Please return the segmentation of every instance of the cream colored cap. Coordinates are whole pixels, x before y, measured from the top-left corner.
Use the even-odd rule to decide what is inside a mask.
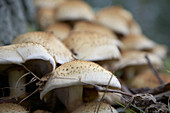
[[[142,30],[140,26],[135,20],[131,20],[129,23],[129,28],[130,34],[142,34]]]
[[[61,21],[70,20],[85,20],[92,21],[94,18],[94,14],[91,8],[88,4],[83,1],[79,0],[70,0],[72,1],[67,1],[63,3],[58,7],[57,7],[55,15],[56,20],[60,21],[63,20]]]
[[[44,31],[49,32],[50,32],[54,34],[58,39],[62,41],[63,40],[67,37],[71,30],[71,28],[68,24],[64,23],[60,23],[62,22],[58,23],[57,23],[50,26]]]
[[[121,86],[118,80],[115,75],[112,74],[112,73],[98,65],[98,64],[92,62],[84,61],[76,61],[76,60],[64,64],[57,68],[54,73],[52,73],[51,77],[50,77],[41,93],[40,94],[41,99],[50,91],[56,88],[60,88],[65,87],[76,85],[84,85],[87,83],[91,84],[104,85],[108,85],[108,83],[111,77],[113,77],[109,85],[109,86],[119,88],[120,90]]]
[[[65,1],[67,0],[33,0],[34,6],[38,9],[45,8],[49,8],[53,9],[58,6]]]
[[[29,60],[38,59],[46,61],[49,61],[52,66],[51,72],[52,70],[53,72],[56,66],[55,62],[52,56],[48,53],[46,49],[40,45],[35,43],[23,43],[21,44],[15,44],[7,46],[1,46],[0,49],[0,64],[5,64],[20,63],[24,63]]]
[[[28,111],[25,111],[27,110],[23,107],[17,104],[11,103],[1,103],[0,106],[0,113],[28,113]]]
[[[151,53],[152,53],[158,56],[163,59],[164,58],[167,56],[168,51],[168,47],[164,45],[158,44],[156,44],[151,51]]]
[[[121,48],[124,50],[133,50],[131,49],[136,50],[151,50],[155,45],[155,43],[151,40],[145,36],[141,34],[130,34],[122,38],[123,47]]]
[[[39,10],[38,11],[36,15],[37,21],[40,28],[43,29],[47,28],[50,24],[51,25],[55,23],[54,14],[54,10],[46,8],[43,8]]]
[[[61,64],[74,60],[73,54],[67,49],[63,43],[56,38],[53,34],[44,32],[28,32],[30,33],[26,33],[21,35],[14,39],[13,43],[21,43],[30,42],[37,43],[43,46],[48,52],[52,57],[54,57],[56,62]]]
[[[123,51],[121,59],[118,61],[116,61],[112,64],[115,70],[121,69],[126,67],[129,66],[135,66],[144,65],[148,65],[148,63],[145,57],[147,55],[149,58],[152,64],[156,66],[162,66],[163,64],[162,60],[156,55],[154,55],[154,54],[141,51]]]
[[[97,61],[100,60],[115,59],[119,59],[121,55],[117,45],[118,45],[118,41],[113,38],[108,37],[104,35],[100,34],[96,32],[84,31],[76,31],[78,32],[73,32],[64,40],[64,44],[76,55],[79,60]]]
[[[129,12],[125,11],[123,8],[116,6],[118,7],[115,7],[111,6],[113,7],[108,7],[100,10],[100,11],[96,13],[96,22],[97,22],[110,28],[114,31],[118,33],[120,33],[124,35],[129,34],[128,22],[130,18],[131,20],[132,16]]]
[[[111,37],[115,39],[117,39],[117,36],[111,31],[112,30],[108,28],[99,24],[85,21],[80,21],[76,23],[74,27],[74,31],[84,31],[82,30],[86,31],[90,31],[99,33],[105,35],[109,37]]]
[[[95,113],[96,110],[97,112],[97,108],[95,108],[99,106],[99,102],[89,102],[91,103],[86,103],[78,108],[74,111],[71,113]],[[101,102],[101,107],[100,105],[99,112],[97,113],[118,113],[117,110],[108,104]]]

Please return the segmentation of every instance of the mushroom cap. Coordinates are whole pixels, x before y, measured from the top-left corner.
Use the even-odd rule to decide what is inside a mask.
[[[130,50],[134,49],[137,50],[148,50],[152,49],[155,45],[155,43],[151,40],[145,36],[141,34],[130,34],[126,36],[122,39],[123,46],[122,49],[125,50]]]
[[[50,69],[50,72],[54,71],[54,70],[56,66],[55,62],[53,58],[47,51],[44,47],[39,44],[33,43],[23,43],[21,44],[15,44],[7,46],[1,46],[0,49],[0,64],[7,64],[20,63],[24,63],[29,60],[33,60],[38,59],[45,61],[47,61],[52,65],[52,69]]]
[[[17,104],[11,103],[1,103],[0,106],[0,112],[3,113],[28,113],[28,111],[25,111],[27,110],[23,107]]]
[[[33,0],[34,2],[34,6],[38,9],[45,8],[49,8],[53,9],[58,6],[63,2],[67,0]]]
[[[152,53],[158,56],[163,59],[164,58],[167,56],[168,51],[168,47],[164,45],[158,44],[156,44],[151,51],[151,53]]]
[[[154,88],[161,85],[158,79],[151,70],[149,71],[145,71],[141,73],[140,73],[132,79],[131,87],[136,88],[140,88],[147,87]],[[165,83],[166,83],[170,82],[170,76],[162,73],[159,73],[160,76]]]
[[[43,8],[39,10],[38,11],[36,15],[36,18],[40,28],[43,29],[47,28],[48,26],[54,24],[55,23],[54,14],[54,10],[52,9],[47,8]]]
[[[85,60],[92,61],[105,60],[114,58],[115,59],[119,59],[121,55],[117,45],[118,45],[118,42],[114,38],[108,37],[104,35],[100,34],[96,32],[84,31],[74,31],[76,32],[72,32],[64,41],[64,44],[76,55],[79,60]]]
[[[58,7],[57,7],[55,15],[56,20],[60,21],[63,20],[61,21],[72,20],[85,20],[92,21],[94,18],[94,14],[90,6],[85,2],[80,0],[81,1],[77,0],[70,0],[72,1],[67,1],[63,3]]]
[[[100,11],[96,13],[96,22],[97,22],[110,28],[114,31],[122,34],[125,35],[129,33],[128,22],[130,20],[133,18],[131,14],[129,12],[118,6],[113,6],[115,7],[111,6],[113,7],[108,7],[100,10]]]
[[[57,68],[56,68],[55,72],[51,74],[51,76],[47,82],[45,86],[40,94],[41,99],[50,91],[56,88],[69,87],[69,86],[78,85],[84,85],[89,83],[90,84],[104,85],[108,85],[108,83],[111,77],[113,77],[109,85],[109,86],[119,88],[120,90],[121,86],[118,80],[115,75],[114,75],[109,71],[107,70],[95,63],[86,61],[75,61],[77,60],[73,61],[63,64]]]
[[[135,20],[131,20],[129,23],[129,28],[130,34],[142,34],[142,30],[140,26]]]
[[[117,39],[117,36],[111,31],[112,30],[108,28],[99,24],[85,21],[81,21],[77,22],[74,26],[74,31],[80,31],[84,30],[87,31],[91,31],[99,33],[105,35],[109,37],[111,37],[115,39]]]
[[[58,23],[52,25],[48,27],[45,31],[53,33],[58,39],[62,41],[63,40],[67,37],[71,30],[71,28],[68,24],[64,23],[60,23],[62,22]]]
[[[99,106],[99,102],[89,102],[91,103],[86,103],[81,106],[71,113],[94,113],[94,111],[98,110],[95,108]],[[118,113],[117,110],[108,104],[101,102],[101,107],[100,105],[99,112],[97,113]]]
[[[55,61],[58,63],[62,64],[66,62],[68,62],[74,60],[74,56],[66,47],[62,42],[55,37],[56,36],[50,33],[44,32],[28,32],[30,33],[26,33],[21,35],[14,39],[13,43],[21,43],[30,42],[37,43],[43,46],[48,52],[53,58],[54,56]]]
[[[115,70],[121,69],[129,66],[135,66],[148,65],[148,63],[145,57],[147,55],[149,58],[152,64],[156,66],[162,66],[163,64],[162,60],[156,55],[154,55],[154,54],[142,51],[123,51],[122,54],[122,56],[120,60],[118,61],[113,62],[112,66],[113,66]]]

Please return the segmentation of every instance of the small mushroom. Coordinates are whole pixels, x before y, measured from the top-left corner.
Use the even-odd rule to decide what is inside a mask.
[[[72,112],[70,113],[96,113],[97,111],[97,109],[99,109],[98,113],[118,113],[117,110],[108,104],[101,102],[101,104],[99,108],[98,107],[100,102],[89,102],[91,103],[86,103],[81,106]]]
[[[42,99],[46,97],[47,93],[54,89],[58,88],[57,95],[57,96],[66,107],[69,111],[71,111],[78,107],[78,106],[82,104],[82,100],[83,86],[81,85],[89,85],[94,84],[98,85],[107,86],[109,81],[111,77],[113,77],[109,85],[111,87],[120,89],[121,87],[121,86],[117,78],[110,72],[103,68],[97,64],[92,62],[82,61],[73,61],[66,63],[57,68],[54,73],[51,74],[51,76],[45,85],[45,86],[41,92],[40,93],[41,100]]]
[[[155,45],[155,43],[151,40],[145,36],[141,34],[130,34],[128,35],[127,35],[123,38],[122,38],[121,42],[122,40],[123,45],[122,49],[125,50],[151,50]]]
[[[132,15],[121,7],[117,6],[111,6],[113,7],[109,7],[102,9],[96,13],[96,22],[97,22],[108,27],[114,31],[115,32],[119,34],[125,35],[129,34],[128,21],[132,19]]]
[[[42,76],[53,71],[54,71],[56,65],[54,60],[52,56],[46,51],[46,49],[41,46],[41,45],[33,43],[24,43],[20,44],[15,44],[7,46],[1,46],[0,49],[0,63],[1,73],[6,72],[7,72],[9,80],[10,93],[10,97],[15,98],[25,95],[25,77],[24,77],[21,79],[20,79],[22,75],[23,75],[27,72],[26,71],[21,65],[18,64],[22,64],[25,66],[37,75]],[[17,88],[16,86],[17,84]],[[17,64],[19,65],[16,65]]]
[[[0,106],[0,113],[29,113],[25,108],[20,105],[12,103],[1,103]]]
[[[149,70],[146,70],[136,75],[132,80],[131,87],[136,88],[140,88],[147,87],[154,88],[160,85],[161,85],[158,79],[151,70],[147,69]],[[160,76],[162,80],[166,83],[170,82],[170,76],[162,73],[159,73]]]
[[[43,8],[39,10],[38,9],[36,16],[37,22],[40,28],[41,30],[42,28],[42,30],[47,28],[49,26],[55,23],[54,12],[54,10],[52,9],[47,8]]]
[[[70,0],[72,1],[67,1],[63,3],[59,6],[56,8],[55,19],[58,21],[68,21],[73,20],[71,21],[76,20],[83,20],[92,21],[94,18],[94,14],[91,7],[85,2],[80,0]]]
[[[96,32],[86,31],[74,31],[76,32],[72,32],[64,41],[64,44],[74,53],[79,60],[97,61],[101,60],[114,59],[119,59],[121,55],[120,56],[120,52],[118,48],[118,40],[115,40],[114,38],[103,35]]]
[[[55,59],[56,63],[62,64],[73,60],[75,59],[74,55],[70,52],[63,43],[55,37],[56,36],[50,33],[44,32],[28,32],[30,33],[26,33],[21,35],[14,39],[13,43],[21,43],[30,42],[37,43],[43,46],[54,59]]]
[[[45,31],[48,32],[53,33],[58,39],[62,41],[67,37],[71,30],[71,28],[68,24],[60,22],[55,24],[54,24],[48,27]]]

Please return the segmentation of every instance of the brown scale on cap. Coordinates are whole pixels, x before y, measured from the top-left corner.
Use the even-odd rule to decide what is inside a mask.
[[[13,43],[19,43],[32,42],[37,43],[41,45],[47,50],[49,54],[55,58],[56,62],[62,64],[66,62],[68,62],[72,60],[74,60],[74,56],[73,55],[69,49],[67,49],[65,45],[52,34],[51,33],[41,32],[28,32],[30,33],[26,33],[21,35],[14,39]]]
[[[74,52],[79,60],[87,60],[92,61],[105,60],[115,58],[113,59],[118,59],[120,58],[120,54],[119,50],[117,46],[117,41],[114,39],[110,37],[108,37],[104,35],[94,32],[86,31],[74,31],[76,32],[72,32],[64,41],[64,44],[71,50]]]
[[[27,111],[25,111],[27,110],[23,107],[17,104],[11,103],[3,103],[1,104],[0,105],[0,112],[3,113],[30,113]]]

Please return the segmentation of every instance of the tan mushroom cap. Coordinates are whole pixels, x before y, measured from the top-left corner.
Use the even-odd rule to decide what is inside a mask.
[[[152,49],[155,45],[155,43],[151,40],[145,36],[141,34],[130,34],[126,36],[122,39],[123,46],[122,49],[125,50],[133,50],[131,49],[136,50],[148,50]]]
[[[113,6],[115,7],[111,6],[113,7],[108,7],[100,10],[100,11],[96,13],[96,22],[97,22],[110,28],[114,31],[122,34],[125,35],[129,33],[128,22],[130,20],[133,18],[131,14],[129,12],[118,6]]]
[[[44,32],[28,32],[30,33],[26,33],[21,35],[14,39],[13,43],[19,43],[32,42],[37,43],[43,46],[48,52],[53,58],[54,56],[55,61],[58,63],[62,64],[66,62],[68,62],[74,60],[73,55],[65,46],[65,45],[56,38],[53,34]]]
[[[58,23],[52,25],[48,27],[45,31],[53,33],[58,39],[62,41],[63,40],[67,37],[71,30],[71,28],[68,24],[64,23],[60,23],[62,22]]]
[[[114,34],[113,33],[111,30],[111,29],[108,28],[99,24],[85,21],[81,21],[77,22],[74,26],[74,31],[83,31],[81,30],[87,31],[91,31],[99,33],[105,35],[109,37],[111,37],[115,39],[117,39],[117,36]]]
[[[64,44],[76,55],[79,60],[85,60],[92,61],[105,60],[114,58],[115,59],[119,59],[121,55],[120,56],[120,52],[118,48],[118,44],[117,40],[114,39],[98,33],[97,32],[83,31],[72,32],[64,41]]]
[[[149,71],[144,71],[144,72],[139,74],[136,76],[135,77],[132,81],[131,86],[131,87],[136,88],[140,88],[147,87],[154,88],[161,85],[158,79],[151,70]],[[166,83],[170,82],[170,75],[162,74],[164,73],[159,73],[160,76],[165,83]]]
[[[58,6],[65,1],[67,0],[33,0],[34,2],[34,6],[38,9],[45,8],[49,8],[53,9]]]
[[[63,3],[58,7],[57,7],[55,15],[56,20],[60,20],[58,21],[65,20],[85,20],[92,21],[94,18],[94,14],[91,7],[86,3],[84,1],[78,0],[70,0],[72,1],[67,1]]]
[[[111,76],[113,77],[111,81],[109,86],[119,88],[120,90],[121,86],[117,78],[110,72],[103,68],[97,64],[92,62],[84,61],[72,61],[67,63],[66,63],[57,68],[54,73],[52,73],[51,77],[50,77],[41,93],[40,94],[41,99],[50,91],[56,88],[60,88],[65,87],[76,85],[84,85],[87,83],[101,85],[108,85],[108,81],[110,80]]]
[[[39,25],[40,28],[43,29],[47,28],[48,26],[54,24],[55,23],[54,14],[54,10],[53,9],[43,8],[39,10],[38,11],[36,15],[37,21]]]
[[[40,59],[47,61],[49,61],[51,64],[53,68],[51,71],[53,70],[53,72],[56,66],[55,62],[53,58],[47,51],[44,47],[39,44],[33,43],[23,43],[21,44],[15,44],[7,46],[1,46],[0,49],[0,64],[4,64],[19,63],[25,63],[27,60]]]
[[[151,51],[151,53],[152,53],[158,56],[163,59],[164,58],[167,56],[168,51],[168,47],[164,45],[158,44],[156,44]]]
[[[93,113],[97,110],[96,107],[97,106],[99,105],[99,102],[89,102],[91,103],[86,103],[78,108],[74,111],[70,113]],[[97,113],[118,113],[117,110],[108,104],[101,102],[101,107],[100,105],[99,112]]]
[[[140,26],[135,20],[131,20],[129,23],[129,30],[130,34],[142,34],[142,30]]]
[[[158,67],[163,65],[163,62],[162,61],[158,56],[151,53],[149,53],[142,51],[123,51],[121,59],[119,61],[115,61],[112,65],[114,68],[116,70],[124,68],[128,66],[135,66],[148,65],[148,63],[145,57],[146,55],[148,56],[150,60],[153,65],[158,66]]]
[[[28,113],[28,111],[25,111],[27,110],[23,107],[17,104],[11,103],[1,103],[0,106],[0,113]]]

